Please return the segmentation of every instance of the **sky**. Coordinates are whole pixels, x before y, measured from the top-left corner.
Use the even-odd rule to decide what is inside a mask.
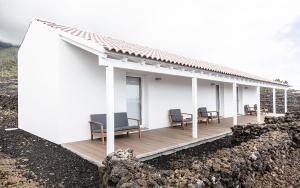
[[[16,0],[0,0],[0,40],[16,44],[20,44],[25,34],[30,22],[34,18],[41,18],[65,25],[74,26],[81,29],[94,32],[115,38],[159,49],[173,53],[226,66],[244,71],[271,79],[279,78],[288,81],[295,89],[300,89],[300,0],[294,0],[225,0],[142,0],[28,0],[24,1]]]

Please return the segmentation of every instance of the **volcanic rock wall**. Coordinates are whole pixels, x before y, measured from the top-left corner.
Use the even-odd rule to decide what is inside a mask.
[[[261,104],[261,109],[263,109],[265,108],[269,110],[269,112],[273,112],[273,90],[269,88],[261,88],[260,94]],[[294,90],[288,90],[287,94],[288,104],[288,111],[292,112],[299,111],[300,109],[300,95],[299,91],[298,93]],[[284,113],[284,90],[276,90],[276,109],[277,113]]]
[[[294,187],[300,187],[299,179],[300,155],[300,122],[300,113],[295,114],[287,114],[282,117],[265,117],[265,124],[255,125],[243,125],[233,127],[233,133],[232,140],[234,144],[230,147],[221,148],[213,153],[199,157],[188,152],[171,163],[176,169],[160,169],[138,161],[133,155],[133,151],[129,149],[125,150],[119,150],[105,159],[104,166],[100,171],[100,175],[102,178],[101,187],[115,187],[119,188],[128,187],[188,187],[194,188],[199,187]]]

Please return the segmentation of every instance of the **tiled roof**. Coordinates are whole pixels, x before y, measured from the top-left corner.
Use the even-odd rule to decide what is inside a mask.
[[[246,78],[268,82],[280,84],[276,82],[254,75],[241,71],[227,67],[190,58],[181,56],[156,49],[151,48],[131,43],[121,40],[114,39],[110,37],[103,36],[92,32],[83,31],[74,27],[65,26],[61,25],[51,22],[38,19],[36,20],[40,22],[55,29],[65,32],[74,36],[79,37],[98,44],[102,46],[106,50],[112,52],[134,56],[154,60],[161,61],[167,63],[205,70],[210,71]]]

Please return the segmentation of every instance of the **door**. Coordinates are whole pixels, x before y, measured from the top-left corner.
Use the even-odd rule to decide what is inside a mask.
[[[128,117],[137,119],[141,120],[141,78],[139,77],[131,77],[127,76],[126,79],[127,105],[127,113]],[[129,120],[129,124],[132,125],[132,124],[136,124],[136,121]]]
[[[216,85],[216,112],[217,110],[220,114],[220,89],[219,85]]]

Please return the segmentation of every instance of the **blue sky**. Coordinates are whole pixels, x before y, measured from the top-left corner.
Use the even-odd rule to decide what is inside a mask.
[[[296,88],[300,89],[300,0],[253,0],[249,1],[231,0],[205,0],[201,1],[189,0],[153,0],[149,1],[141,0],[111,0],[107,1],[97,0],[47,0],[28,0],[24,1],[12,0],[0,0],[0,40],[16,43],[20,43],[32,18],[37,17],[60,23],[77,27],[109,36],[175,53],[181,55],[224,65],[272,79],[278,78],[287,80]]]

